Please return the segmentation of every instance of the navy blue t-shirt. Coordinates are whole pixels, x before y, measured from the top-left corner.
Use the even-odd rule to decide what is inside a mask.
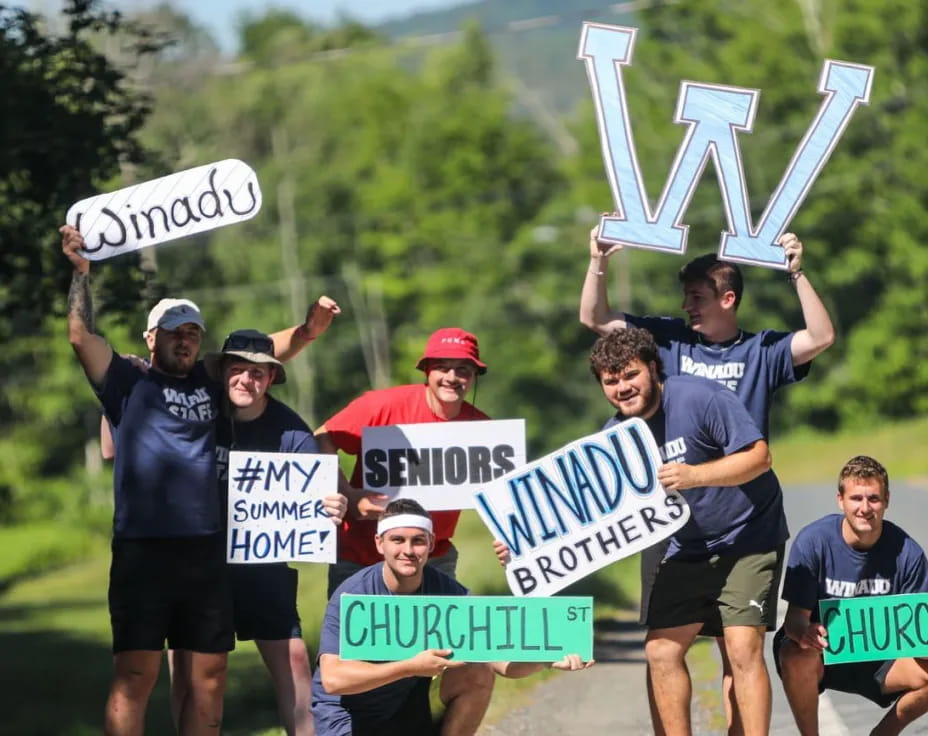
[[[114,354],[101,387],[95,389],[111,425],[116,452],[114,467],[114,538],[127,538],[202,536],[219,532],[222,526],[216,480],[214,420],[218,413],[219,385],[208,378],[201,362],[184,378],[172,377],[154,370],[144,372],[126,359]]]
[[[884,520],[882,533],[876,544],[868,550],[857,550],[848,545],[841,533],[843,514],[831,514],[811,523],[800,531],[791,547],[782,593],[782,599],[800,608],[811,610],[811,621],[819,622],[818,602],[823,599],[856,597],[870,595],[886,595],[928,592],[928,564],[923,550],[909,535],[896,525]]]
[[[742,331],[732,343],[717,345],[705,344],[700,334],[688,327],[682,319],[665,317],[641,317],[625,314],[626,322],[631,326],[647,329],[653,335],[658,346],[666,375],[693,375],[716,381],[734,391],[746,408],[765,438],[769,436],[769,413],[773,393],[782,386],[801,380],[808,374],[812,362],[793,367],[791,352],[792,333],[765,330],[758,334]]]
[[[225,494],[227,486],[229,449],[248,451],[270,452],[319,453],[318,445],[309,427],[295,411],[271,396],[267,395],[268,403],[261,415],[252,421],[236,421],[229,417],[221,417],[217,422],[216,450],[218,478]]]
[[[353,726],[363,726],[366,732],[390,721],[419,682],[426,678],[414,677],[404,678],[363,693],[340,696],[327,694],[322,685],[321,668],[318,664],[313,675],[312,692],[312,707],[316,736],[350,736]],[[345,580],[335,591],[328,603],[322,625],[319,654],[340,654],[340,598],[342,594],[392,595],[383,580],[383,561],[365,568]],[[468,589],[433,567],[425,566],[422,585],[414,595],[425,596],[468,596]]]
[[[753,480],[740,486],[691,488],[680,492],[692,511],[688,523],[671,538],[666,557],[682,559],[704,559],[716,554],[750,554],[774,550],[789,537],[782,502],[782,494],[778,479],[770,469]],[[670,376],[664,380],[661,407],[647,422],[665,463],[676,462],[697,465],[732,454],[763,438],[743,405],[734,393],[714,381],[692,376]],[[625,419],[620,414],[607,421],[605,429]]]

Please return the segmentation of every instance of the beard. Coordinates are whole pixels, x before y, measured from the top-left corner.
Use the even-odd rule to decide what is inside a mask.
[[[185,377],[192,369],[196,359],[195,355],[185,358],[177,356],[171,348],[164,344],[156,341],[154,351],[154,365],[157,369],[166,374],[179,377]]]

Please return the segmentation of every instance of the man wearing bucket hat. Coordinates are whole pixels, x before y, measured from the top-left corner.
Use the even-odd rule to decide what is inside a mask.
[[[228,461],[230,449],[261,452],[318,453],[318,447],[310,429],[297,413],[268,393],[268,387],[286,382],[285,366],[274,357],[274,342],[268,335],[252,329],[234,331],[226,339],[220,352],[207,354],[204,363],[207,374],[223,386],[228,401],[217,425],[216,450],[220,489],[227,504]],[[288,736],[312,734],[310,664],[302,633],[297,606],[298,572],[284,563],[252,565],[229,565],[236,636],[240,641],[254,640],[274,684],[280,718]],[[174,651],[172,674],[172,701],[177,711],[188,693],[189,657]],[[337,525],[344,516],[348,500],[337,492],[323,498],[323,508]]]
[[[106,341],[95,333],[89,278],[90,263],[82,256],[83,238],[73,226],[61,227],[63,253],[75,267],[68,299],[68,337],[115,433],[113,559],[110,573],[109,604],[113,638],[114,674],[105,711],[104,731],[108,734],[142,733],[146,706],[158,675],[165,639],[171,648],[190,651],[190,692],[176,718],[181,733],[215,732],[221,725],[227,653],[235,645],[225,561],[219,496],[216,485],[215,424],[221,397],[220,385],[210,379],[197,356],[205,323],[196,305],[188,300],[162,300],[149,313],[144,336],[149,353],[150,370],[116,354]],[[308,311],[306,322],[273,335],[277,358],[287,360],[328,327],[339,307],[326,297]]]
[[[486,373],[487,367],[480,359],[477,337],[461,328],[449,327],[437,330],[430,337],[416,367],[426,374],[425,384],[413,384],[366,392],[324,423],[315,434],[322,452],[333,453],[339,450],[351,455],[360,456],[363,427],[451,421],[488,420],[487,415],[464,399],[472,386],[476,388],[477,377]],[[328,594],[332,593],[339,583],[363,567],[376,563],[380,558],[374,544],[376,521],[384,510],[387,498],[380,494],[363,493],[362,488],[362,463],[359,456],[349,484],[344,483],[343,492],[349,497],[349,513],[339,530],[338,563],[329,567]],[[458,553],[451,541],[460,511],[436,511],[431,514],[435,525],[435,548],[428,562],[454,578]]]

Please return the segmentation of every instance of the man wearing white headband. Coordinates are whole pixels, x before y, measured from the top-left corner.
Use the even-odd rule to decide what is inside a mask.
[[[435,541],[431,516],[417,501],[400,498],[388,504],[378,524],[374,542],[384,561],[364,568],[340,584],[329,601],[322,626],[318,664],[313,680],[313,712],[316,736],[396,736],[475,733],[489,704],[495,673],[512,678],[525,677],[544,668],[542,663],[465,663],[454,659],[452,650],[428,649],[404,661],[378,662],[343,660],[339,655],[341,594],[445,596],[465,596],[469,590],[441,571],[426,564]],[[433,727],[429,701],[430,678],[441,676],[439,693],[446,710],[440,728]],[[590,666],[573,654],[550,666],[558,669],[575,670]]]

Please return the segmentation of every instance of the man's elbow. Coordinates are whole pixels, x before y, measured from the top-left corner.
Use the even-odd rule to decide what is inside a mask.
[[[333,668],[325,667],[321,667],[320,677],[324,690],[331,695],[346,695],[347,685],[343,678],[338,677],[337,672],[333,671]]]
[[[766,442],[759,442],[755,451],[757,454],[757,474],[758,476],[770,470],[772,466],[772,456],[770,452],[769,447]]]

